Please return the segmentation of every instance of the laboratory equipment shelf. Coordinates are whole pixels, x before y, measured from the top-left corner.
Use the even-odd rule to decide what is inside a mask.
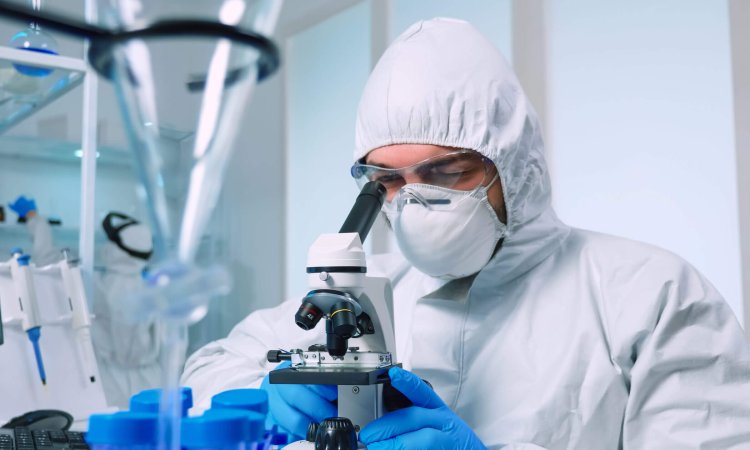
[[[87,71],[87,66],[85,60],[74,58],[0,46],[0,134],[81,84]],[[19,68],[43,68],[50,69],[49,73],[43,76],[30,76],[22,74]]]

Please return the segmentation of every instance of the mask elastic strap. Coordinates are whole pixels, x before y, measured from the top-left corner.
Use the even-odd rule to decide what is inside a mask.
[[[497,171],[495,175],[490,182],[485,186],[478,186],[478,189],[484,188],[485,189],[489,189],[498,179],[499,181],[499,171]]]

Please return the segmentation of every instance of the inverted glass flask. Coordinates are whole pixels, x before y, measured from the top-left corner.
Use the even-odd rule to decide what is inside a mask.
[[[257,81],[264,76],[263,49],[232,38],[226,31],[236,28],[267,36],[273,32],[281,6],[280,0],[106,0],[99,6],[100,21],[108,29],[133,30],[144,29],[158,23],[170,34],[149,33],[108,41],[91,60],[98,70],[113,81],[136,163],[138,174],[154,237],[154,250],[144,288],[123,298],[121,315],[133,322],[156,318],[162,321],[162,345],[165,395],[161,405],[160,448],[179,449],[180,398],[178,382],[187,343],[187,326],[201,319],[206,313],[210,298],[228,292],[231,282],[227,271],[221,266],[203,267],[196,258],[207,225],[219,195],[224,174],[234,147],[233,141]],[[191,26],[206,31],[206,20],[218,24],[205,33],[192,33]],[[254,151],[251,143],[243,146],[242,151]]]

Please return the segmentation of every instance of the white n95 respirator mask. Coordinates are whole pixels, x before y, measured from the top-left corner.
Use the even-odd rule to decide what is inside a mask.
[[[492,256],[498,243],[506,234],[507,226],[500,221],[487,196],[487,189],[498,179],[497,175],[487,186],[480,186],[471,191],[462,191],[425,184],[409,184],[403,187],[392,201],[386,204],[383,210],[390,222],[400,249],[408,261],[425,274],[444,279],[456,279],[475,274],[486,265]]]

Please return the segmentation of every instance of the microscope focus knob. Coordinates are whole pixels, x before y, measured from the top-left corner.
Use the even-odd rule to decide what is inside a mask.
[[[279,363],[283,361],[291,361],[292,356],[291,353],[280,350],[271,350],[267,352],[267,361],[273,363]]]
[[[315,450],[355,450],[358,448],[356,432],[353,423],[347,418],[335,417],[326,419],[322,422],[318,428],[315,439]]]
[[[318,429],[319,429],[320,424],[316,422],[310,422],[310,423],[307,430],[306,437],[306,441],[315,443],[316,438]]]

